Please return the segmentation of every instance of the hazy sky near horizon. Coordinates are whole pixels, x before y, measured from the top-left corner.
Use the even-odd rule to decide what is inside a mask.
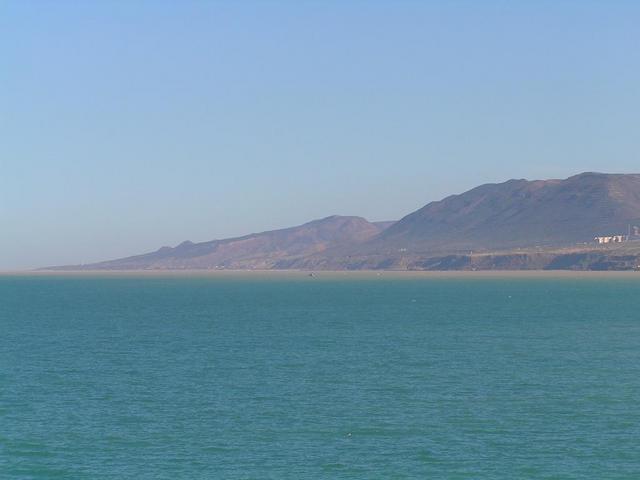
[[[372,220],[396,219],[434,200],[485,183],[517,178],[562,178],[582,171],[639,172],[640,78],[640,2],[632,1],[231,1],[46,1],[4,0],[0,8],[0,269],[20,269],[56,264],[90,262],[149,251],[186,240],[200,241],[295,225],[333,214],[360,215]]]

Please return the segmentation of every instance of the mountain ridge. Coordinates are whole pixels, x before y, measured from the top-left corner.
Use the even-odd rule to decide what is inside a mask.
[[[271,268],[279,260],[311,255],[342,244],[357,244],[381,232],[389,222],[369,222],[362,217],[334,215],[320,219],[314,220],[298,226],[249,234],[243,236],[195,243],[187,240],[174,247],[164,246],[153,252],[112,260],[84,265],[74,265],[45,268],[57,270],[83,270],[184,269]]]
[[[582,250],[590,251],[595,235],[624,235],[632,225],[640,225],[640,174],[612,174],[586,172],[563,179],[535,180],[513,179],[500,183],[489,183],[427,204],[395,222],[370,222],[361,217],[333,215],[294,227],[250,234],[245,236],[195,243],[186,241],[175,247],[163,247],[151,253],[87,265],[51,267],[58,270],[119,269],[287,269],[291,268],[336,269],[391,268],[395,269],[448,267],[475,268],[474,253],[489,253],[501,250],[581,246]],[[441,262],[437,258],[467,258],[463,261]],[[480,268],[486,268],[491,262],[483,257]],[[529,263],[518,260],[514,264],[540,265],[539,261]],[[550,259],[549,265],[566,264]],[[635,261],[630,259],[624,265],[628,267]]]
[[[554,246],[591,241],[595,235],[611,235],[615,233],[626,233],[627,223],[640,223],[640,174],[607,174],[589,172],[571,176],[564,180],[509,180],[502,183],[482,185],[461,194],[449,196],[442,200],[430,203],[402,218],[378,237],[375,241],[377,247],[389,246],[391,242],[405,248],[433,251],[440,250],[490,249],[535,246]]]

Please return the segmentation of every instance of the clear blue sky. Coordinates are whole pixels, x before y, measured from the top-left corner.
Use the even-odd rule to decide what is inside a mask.
[[[372,220],[397,219],[430,201],[480,184],[515,178],[565,177],[581,171],[640,172],[640,2],[634,1],[328,1],[54,1],[3,0],[0,9],[0,270],[95,261],[147,251],[188,240],[199,241],[294,225],[332,214],[360,215]]]

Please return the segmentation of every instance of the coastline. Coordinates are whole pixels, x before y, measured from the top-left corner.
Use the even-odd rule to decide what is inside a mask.
[[[66,277],[87,278],[96,277],[119,278],[259,278],[318,279],[445,279],[463,278],[468,279],[523,278],[570,278],[609,278],[640,279],[640,271],[617,271],[613,270],[605,271],[583,270],[479,270],[475,271],[461,270],[424,271],[416,270],[259,270],[188,270],[70,270],[66,271],[48,270],[0,271],[0,277]]]

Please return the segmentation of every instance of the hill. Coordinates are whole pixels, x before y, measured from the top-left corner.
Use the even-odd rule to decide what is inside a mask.
[[[295,227],[247,235],[241,237],[197,243],[186,241],[175,247],[163,247],[154,252],[120,259],[85,265],[78,265],[48,268],[56,270],[122,270],[173,269],[216,269],[273,268],[277,262],[287,259],[292,260],[321,252],[329,248],[359,244],[378,234],[387,227],[388,222],[371,223],[361,217],[349,216],[331,216]]]
[[[460,269],[636,269],[640,264],[640,235],[632,236],[623,251],[610,245],[599,249],[593,243],[594,236],[626,235],[631,226],[640,226],[640,174],[622,174],[584,173],[562,180],[510,180],[503,183],[482,185],[466,192],[430,203],[396,222],[369,222],[362,217],[332,216],[295,227],[253,234],[241,237],[199,243],[185,242],[173,248],[164,247],[152,253],[88,265],[53,267],[58,270],[207,269],[412,269],[437,270]]]
[[[433,202],[406,216],[387,229],[367,245],[366,251],[379,253],[404,249],[415,253],[497,249],[536,246],[562,246],[593,241],[595,235],[627,234],[628,226],[640,224],[640,175],[585,173],[562,180],[531,181],[513,180],[498,184],[486,184],[459,195],[453,195],[440,201]]]

